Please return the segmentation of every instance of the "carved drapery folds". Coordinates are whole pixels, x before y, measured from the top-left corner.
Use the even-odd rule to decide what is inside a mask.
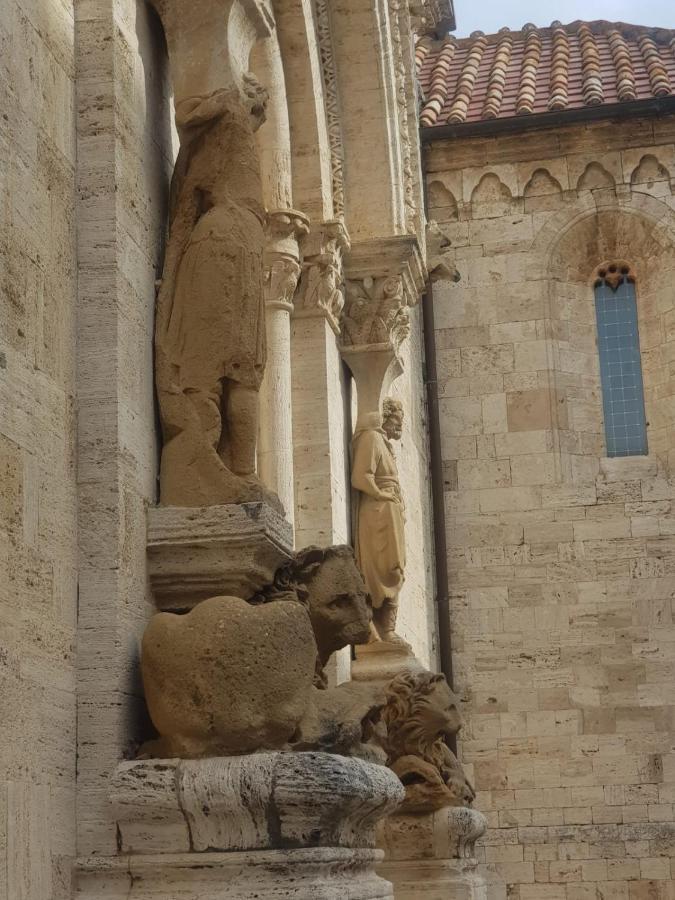
[[[306,317],[325,316],[334,332],[339,333],[340,319],[344,305],[343,270],[343,254],[350,248],[349,237],[342,220],[335,220],[317,225],[304,239],[301,247],[303,254],[302,272],[296,297],[294,315],[298,318]]]
[[[204,506],[261,499],[265,492],[255,473],[259,389],[264,371],[266,354],[263,290],[263,254],[265,247],[265,223],[260,170],[254,133],[264,120],[266,93],[247,71],[250,52],[255,40],[271,34],[272,18],[268,4],[260,0],[192,0],[188,10],[181,0],[154,0],[163,24],[169,49],[180,149],[173,176],[169,236],[156,313],[156,380],[163,436],[160,476],[160,502],[165,505]]]

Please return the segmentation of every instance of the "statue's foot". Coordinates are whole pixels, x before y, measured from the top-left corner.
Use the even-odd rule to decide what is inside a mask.
[[[368,643],[372,643],[381,642],[382,639],[373,621],[370,622],[369,631],[370,631]]]

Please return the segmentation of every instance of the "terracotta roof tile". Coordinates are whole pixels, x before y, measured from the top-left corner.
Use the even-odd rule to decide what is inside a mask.
[[[503,29],[490,36],[476,31],[468,38],[459,40],[451,36],[435,43],[424,37],[417,46],[416,55],[424,100],[420,117],[421,126],[468,123],[642,100],[675,95],[675,31],[599,21],[562,24],[556,21],[547,29],[528,24],[519,33]]]

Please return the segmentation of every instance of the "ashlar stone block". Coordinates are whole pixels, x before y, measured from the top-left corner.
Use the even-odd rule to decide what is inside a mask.
[[[157,507],[148,509],[147,534],[147,552],[150,581],[157,606],[163,610],[184,610],[192,608],[200,600],[219,595],[226,595],[247,598],[271,581],[277,568],[290,557],[293,545],[292,526],[273,508],[264,502],[259,502],[197,508]]]

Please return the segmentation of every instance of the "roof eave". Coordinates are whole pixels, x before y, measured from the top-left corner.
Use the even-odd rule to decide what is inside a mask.
[[[420,141],[425,144],[440,140],[508,133],[514,133],[606,119],[620,119],[648,115],[662,116],[675,113],[675,95],[669,95],[664,97],[579,108],[575,109],[493,119],[467,123],[426,126],[420,128]]]

